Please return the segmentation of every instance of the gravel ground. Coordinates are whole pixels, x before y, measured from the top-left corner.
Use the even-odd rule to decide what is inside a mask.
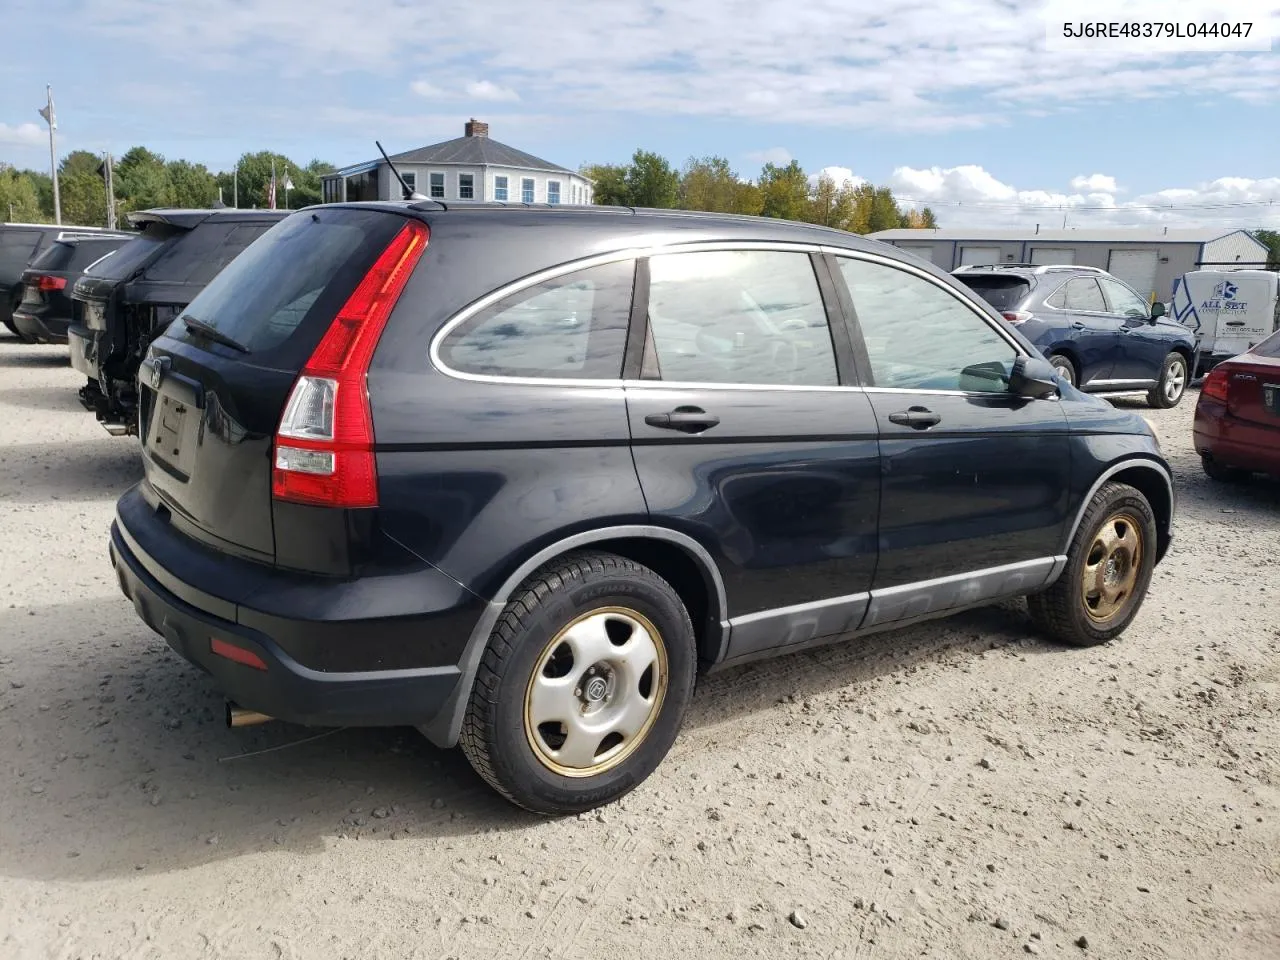
[[[997,958],[1005,957],[1280,958],[1280,484],[1215,485],[1203,478],[1189,444],[1193,396],[1172,412],[1151,411],[1175,468],[1181,501],[1175,552],[1158,568],[1147,605],[1122,641],[1094,650],[1065,650],[1036,638],[1017,603],[725,673],[702,683],[684,734],[653,779],[621,803],[589,816],[550,823],[515,811],[488,791],[456,752],[437,751],[411,730],[316,731],[279,724],[233,731],[223,728],[219,694],[139,622],[113,582],[105,538],[115,497],[140,475],[133,440],[111,438],[78,406],[64,348],[28,348],[0,337],[0,534],[6,571],[0,601],[0,956],[7,958],[340,958],[746,956]]]

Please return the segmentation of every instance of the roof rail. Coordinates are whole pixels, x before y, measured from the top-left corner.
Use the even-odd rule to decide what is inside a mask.
[[[989,264],[976,264],[962,265],[952,272],[957,272],[973,270],[992,270],[1008,268],[1030,268],[1036,266],[1032,264],[1016,262],[1005,262],[1007,263]]]
[[[1037,274],[1043,274],[1056,271],[1071,271],[1086,272],[1104,275],[1109,275],[1106,270],[1100,268],[1089,266],[1069,264],[1049,264],[1045,265],[1037,265],[1035,272]]]

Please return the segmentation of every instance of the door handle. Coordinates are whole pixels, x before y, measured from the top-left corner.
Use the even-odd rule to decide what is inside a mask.
[[[718,417],[708,414],[699,407],[681,406],[668,413],[652,414],[645,416],[645,423],[656,428],[669,429],[691,434],[699,433],[718,425],[720,421]]]
[[[1071,323],[1071,327],[1076,330],[1082,330],[1086,329],[1086,325],[1083,322],[1078,321]]]
[[[892,423],[907,426],[920,430],[927,429],[938,424],[941,420],[941,416],[922,406],[912,406],[908,410],[890,414],[888,418]]]

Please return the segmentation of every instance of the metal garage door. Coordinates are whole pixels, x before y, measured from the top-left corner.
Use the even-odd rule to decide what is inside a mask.
[[[960,251],[960,266],[973,265],[992,265],[1001,263],[1001,247],[975,246],[963,246]]]
[[[934,248],[932,244],[923,244],[901,243],[896,245],[901,249],[923,259],[928,262],[932,263]]]
[[[1075,264],[1075,250],[1071,248],[1041,247],[1033,247],[1031,251],[1030,262],[1037,265],[1058,264]]]
[[[1114,276],[1128,284],[1143,297],[1149,300],[1154,292],[1158,265],[1158,252],[1154,250],[1111,250],[1108,263],[1108,271]]]

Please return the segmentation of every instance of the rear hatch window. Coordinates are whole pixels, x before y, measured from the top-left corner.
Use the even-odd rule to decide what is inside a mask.
[[[141,234],[124,244],[109,257],[96,264],[90,274],[95,277],[111,280],[124,280],[129,278],[150,260],[165,243],[187,231],[166,224],[151,222],[146,224]]]
[[[269,563],[276,557],[272,491],[272,448],[275,432],[296,377],[355,288],[406,220],[381,211],[336,208],[298,213],[275,224],[210,282],[153,344],[140,377],[140,425],[147,479],[189,534],[223,550]],[[149,375],[155,361],[160,361],[165,372],[154,379]]]
[[[37,272],[58,272],[68,268],[72,261],[76,250],[75,244],[64,242],[55,242],[34,258],[27,270]]]
[[[972,275],[958,274],[955,278],[971,289],[999,312],[1014,310],[1030,290],[1030,282],[1023,278],[1014,276],[988,275]]]
[[[229,263],[269,228],[271,222],[228,222],[212,219],[200,224],[162,254],[145,269],[145,280],[161,283],[179,283],[205,286]]]

